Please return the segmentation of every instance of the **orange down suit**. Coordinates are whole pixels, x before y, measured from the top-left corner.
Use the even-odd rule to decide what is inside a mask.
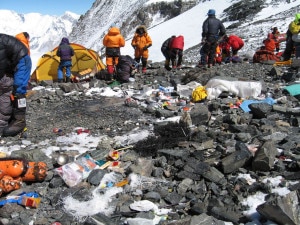
[[[148,49],[144,49],[144,47],[148,47],[152,45],[152,40],[147,31],[145,27],[146,26],[141,26],[137,28],[137,30],[141,28],[145,29],[144,30],[144,34],[140,35],[136,32],[132,40],[131,45],[135,47],[135,51],[134,55],[136,59],[142,58],[147,59],[148,59],[149,55]]]
[[[263,39],[263,43],[265,47],[265,50],[273,52],[274,51],[276,47],[276,43],[274,39],[268,38],[264,40]]]
[[[123,36],[121,34],[119,28],[115,27],[113,27],[109,29],[108,33],[104,36],[103,40],[103,44],[106,48],[106,64],[107,66],[111,66],[115,64],[118,64],[118,58],[120,55],[120,47],[124,47],[125,45],[125,40]]]

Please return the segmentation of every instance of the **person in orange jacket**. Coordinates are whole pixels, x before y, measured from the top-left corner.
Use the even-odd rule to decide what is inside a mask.
[[[149,55],[149,53],[148,48],[152,46],[152,40],[147,31],[146,27],[143,25],[139,26],[138,26],[136,30],[133,38],[131,44],[132,46],[135,50],[134,54],[135,58],[135,61],[138,63],[142,62],[142,72],[145,73],[146,71],[147,66],[147,62]]]
[[[106,77],[106,80],[111,80],[114,74],[114,68],[118,63],[118,59],[121,54],[120,52],[120,48],[125,46],[125,40],[120,31],[117,27],[114,26],[109,29],[108,33],[104,36],[103,40],[103,44],[106,48],[106,62],[108,74],[108,77]]]
[[[222,50],[223,57],[228,58],[229,56],[229,58],[233,57],[237,57],[238,52],[244,45],[244,41],[239,37],[235,35],[231,35],[227,36],[228,35],[224,35],[224,36],[222,39],[222,40],[219,45]]]
[[[267,39],[263,40],[264,48],[266,50],[272,52],[274,52],[277,47],[276,48],[276,43],[274,39],[272,34],[270,33],[269,32]]]

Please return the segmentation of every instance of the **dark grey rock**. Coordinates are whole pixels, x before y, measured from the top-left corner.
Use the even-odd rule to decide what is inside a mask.
[[[286,224],[295,225],[299,224],[299,208],[294,206],[299,204],[297,193],[294,191],[286,195],[287,196],[278,197],[273,201],[266,201],[268,202],[262,204],[257,207],[257,211],[263,216],[266,218],[279,224]]]
[[[179,202],[182,200],[182,196],[179,194],[173,191],[173,192],[170,193],[165,197],[164,198],[165,201],[172,205],[176,205],[180,203]]]
[[[255,104],[250,104],[249,107],[251,111],[251,112],[254,116],[256,118],[260,118],[258,119],[264,118],[271,112],[273,108],[272,107],[272,106],[266,103],[253,103]]]
[[[107,172],[107,171],[100,169],[94,169],[94,171],[93,169],[87,178],[87,181],[93,185],[98,186],[100,183],[102,179]]]
[[[262,146],[258,148],[258,150],[255,154],[255,156],[252,163],[252,167],[254,171],[268,171],[272,168],[273,168],[275,160],[275,156],[279,153],[278,152],[274,144],[274,142],[270,141],[266,141]]]
[[[225,174],[234,172],[235,171],[241,167],[243,167],[252,157],[253,156],[246,146],[244,147],[246,148],[238,150],[223,158],[221,161],[223,171]]]
[[[148,200],[152,202],[159,202],[161,198],[160,194],[157,192],[152,191],[150,192],[146,192],[148,193],[144,194],[143,199]]]
[[[191,219],[190,225],[199,225],[197,224],[205,225],[212,225],[210,224],[219,225],[225,225],[225,222],[218,220],[215,218],[211,216],[209,216],[205,213],[202,213],[198,216],[193,216]]]

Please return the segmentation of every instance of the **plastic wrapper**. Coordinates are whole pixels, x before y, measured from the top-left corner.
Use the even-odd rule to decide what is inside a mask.
[[[54,170],[62,177],[62,178],[66,184],[70,187],[72,187],[80,183],[83,179],[87,178],[91,171],[94,169],[98,168],[98,166],[93,158],[92,158],[88,155],[85,156],[80,158],[73,162],[68,163]]]

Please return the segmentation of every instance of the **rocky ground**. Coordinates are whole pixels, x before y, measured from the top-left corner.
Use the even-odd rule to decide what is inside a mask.
[[[284,92],[283,88],[288,82],[281,77],[289,67],[276,68],[271,65],[245,63],[221,65],[206,70],[187,65],[180,70],[168,71],[164,70],[161,63],[151,63],[146,75],[136,74],[135,81],[111,88],[123,91],[124,95],[120,97],[105,97],[97,93],[87,96],[87,91],[94,87],[109,87],[106,82],[95,78],[86,83],[68,84],[41,84],[48,88],[29,92],[27,116],[28,129],[21,137],[1,138],[2,147],[21,146],[12,151],[11,157],[21,157],[31,161],[44,161],[48,165],[48,177],[42,182],[25,183],[21,189],[2,196],[2,198],[28,191],[36,191],[42,199],[38,208],[29,208],[16,204],[6,204],[0,208],[0,221],[4,224],[28,224],[43,225],[59,222],[64,225],[85,224],[159,224],[152,221],[159,213],[159,209],[170,209],[167,217],[158,216],[161,224],[229,224],[263,224],[270,219],[277,224],[300,224],[298,193],[299,187],[299,120],[299,99]],[[60,176],[53,171],[58,167],[55,154],[50,158],[40,150],[54,145],[59,149],[65,149],[56,137],[73,132],[76,127],[86,127],[92,136],[107,136],[99,141],[97,147],[91,147],[88,152],[95,161],[107,160],[110,150],[127,147],[113,141],[115,137],[134,131],[148,130],[152,134],[147,139],[134,143],[129,149],[120,152],[120,168],[101,169],[93,170],[89,177],[73,187],[69,187]],[[282,99],[272,106],[266,103],[254,104],[249,114],[238,108],[233,108],[238,98],[225,92],[218,98],[210,101],[206,100],[195,103],[190,102],[190,94],[177,91],[178,86],[197,82],[204,85],[212,78],[217,76],[262,82],[263,88],[261,97],[270,96],[274,99]],[[103,195],[103,199],[109,190],[115,190],[112,200],[102,213],[79,217],[66,209],[65,199],[69,196],[81,202],[88,202],[95,198],[95,189]],[[171,95],[182,99],[182,104],[160,105],[154,99],[137,94],[141,90],[152,88],[157,89],[160,85],[164,87],[174,86],[174,91]],[[265,203],[257,208],[262,220],[251,223],[252,219],[242,214],[247,208],[242,204],[242,200],[258,192],[266,194]],[[183,115],[182,105],[186,103],[191,110],[190,113],[194,127],[188,128],[184,123],[166,122],[157,122],[158,118],[169,118]],[[117,173],[115,183],[128,180],[128,184],[120,185],[121,190],[115,187],[98,189],[100,182],[104,175],[112,172]],[[264,179],[281,176],[280,187],[286,187],[290,192],[284,196],[272,193],[272,184],[263,182]],[[71,158],[80,151],[76,149],[65,153]],[[95,208],[99,202],[88,204],[83,203],[82,207]],[[250,174],[252,182],[237,175]],[[127,104],[123,103],[128,95],[132,101]],[[150,210],[139,210],[151,204]],[[53,132],[53,128],[60,128],[61,132]],[[140,183],[136,185],[137,176]],[[144,204],[136,206],[137,202]]]

